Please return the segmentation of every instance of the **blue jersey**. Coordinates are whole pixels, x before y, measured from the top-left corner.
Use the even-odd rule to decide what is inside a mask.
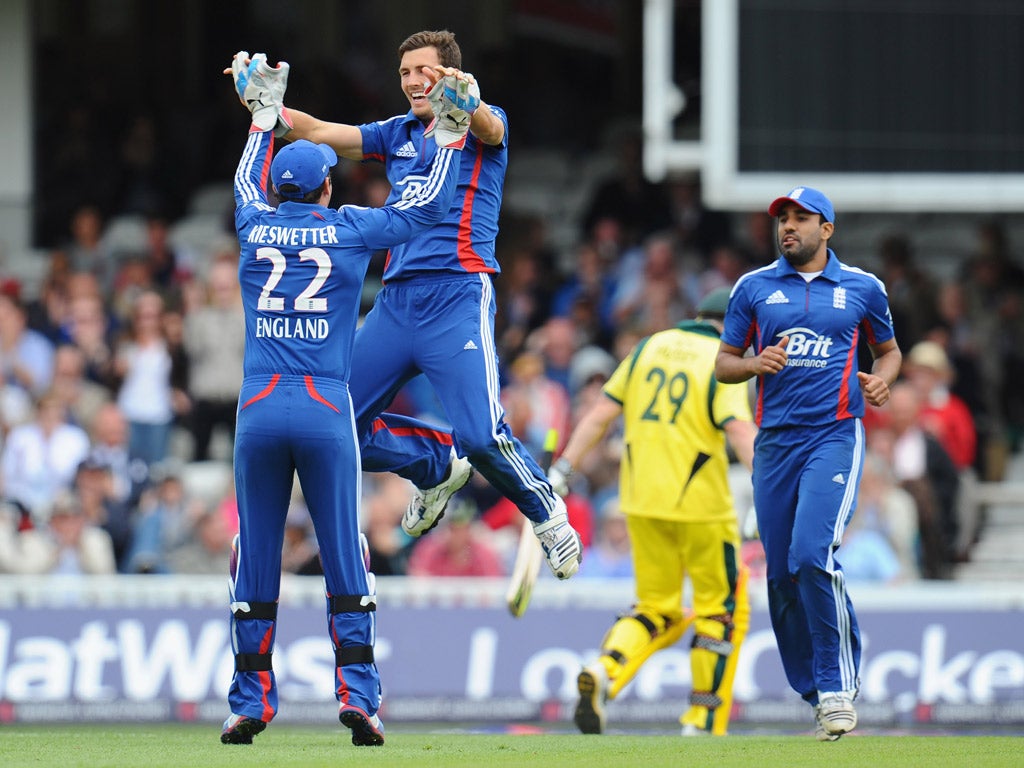
[[[425,165],[417,188],[393,204],[382,208],[343,206],[337,210],[313,204],[284,201],[276,209],[268,204],[266,190],[273,153],[273,133],[252,131],[234,177],[236,227],[240,246],[239,274],[246,321],[244,376],[263,374],[297,374],[319,376],[348,381],[352,348],[366,269],[373,252],[396,245],[433,226],[450,208],[462,152],[447,149],[429,152],[434,163]]]
[[[505,134],[500,145],[491,146],[468,134],[456,192],[449,209],[440,223],[391,248],[383,276],[384,282],[412,277],[421,272],[478,273],[497,273],[501,270],[494,253],[505,174],[508,160],[507,145],[508,128],[506,114],[499,108],[488,105],[491,110],[505,125]],[[388,204],[414,196],[426,179],[437,148],[436,142],[423,136],[425,127],[411,112],[379,122],[360,125],[364,161],[384,162],[391,187]]]
[[[733,287],[721,342],[742,349],[752,346],[756,353],[788,336],[786,368],[775,375],[758,376],[755,420],[761,428],[826,425],[837,420],[864,416],[864,401],[858,382],[857,346],[862,334],[871,345],[886,342],[894,335],[884,284],[873,274],[845,265],[829,249],[827,263],[823,273],[808,282],[783,258],[741,277]]]

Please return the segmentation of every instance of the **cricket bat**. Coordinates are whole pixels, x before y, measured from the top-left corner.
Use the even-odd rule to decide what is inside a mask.
[[[539,541],[534,533],[530,520],[524,517],[519,544],[509,586],[506,595],[506,603],[513,617],[517,618],[523,615],[531,597],[533,588],[537,580],[544,555]],[[558,440],[558,431],[551,428],[545,436],[544,451],[541,461],[541,467],[546,473],[551,464]]]

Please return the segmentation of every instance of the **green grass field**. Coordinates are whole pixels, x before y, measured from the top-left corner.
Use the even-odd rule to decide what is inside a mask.
[[[709,766],[716,768],[820,768],[827,766],[875,768],[879,766],[961,768],[1019,768],[1024,762],[1024,738],[1005,736],[886,736],[853,734],[833,743],[818,743],[809,735],[775,736],[735,735],[720,739],[654,735],[624,735],[584,736],[577,734],[489,735],[449,731],[388,733],[385,746],[377,748],[351,746],[347,729],[271,726],[250,746],[221,746],[218,727],[207,725],[164,725],[40,726],[0,725],[0,764],[6,768],[29,766],[93,767],[106,766],[138,766],[144,768],[216,768],[235,766],[334,768],[342,764],[460,768],[502,766],[550,766],[554,768]]]

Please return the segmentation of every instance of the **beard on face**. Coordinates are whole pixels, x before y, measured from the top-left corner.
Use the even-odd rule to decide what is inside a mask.
[[[817,246],[812,246],[803,243],[787,251],[783,249],[782,253],[785,259],[795,268],[803,266],[809,263],[814,257],[817,251]]]

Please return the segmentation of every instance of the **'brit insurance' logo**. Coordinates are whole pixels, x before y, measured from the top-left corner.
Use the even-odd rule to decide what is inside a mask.
[[[830,337],[821,335],[809,328],[795,327],[777,333],[777,339],[789,335],[789,340],[786,347],[787,361],[787,367],[798,367],[825,368],[830,357],[830,351],[833,341]]]

